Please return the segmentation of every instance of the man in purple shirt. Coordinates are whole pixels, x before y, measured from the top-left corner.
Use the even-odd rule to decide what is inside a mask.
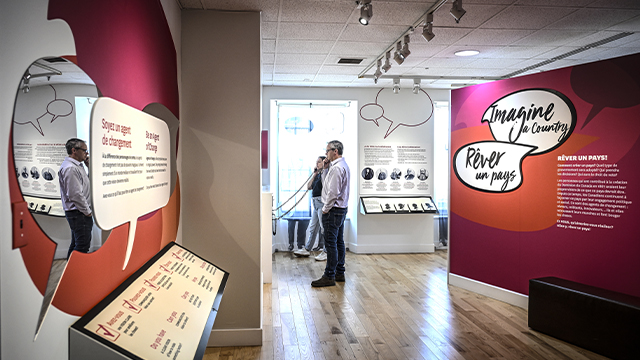
[[[58,173],[59,177],[61,199],[66,218],[70,226],[72,237],[67,259],[74,250],[85,253],[89,251],[91,239],[91,233],[93,225],[92,212],[90,205],[90,195],[89,178],[82,164],[89,166],[89,158],[86,143],[82,140],[75,138],[70,138],[66,144],[66,151],[69,156],[65,158]]]
[[[350,170],[343,157],[343,144],[339,141],[335,140],[328,143],[326,149],[327,159],[324,160],[330,163],[330,167],[323,174],[323,187],[321,196],[323,205],[322,212],[322,220],[325,236],[325,247],[327,255],[327,262],[323,276],[310,284],[314,287],[334,286],[336,281],[345,282],[345,263],[344,224],[346,216],[349,198]]]

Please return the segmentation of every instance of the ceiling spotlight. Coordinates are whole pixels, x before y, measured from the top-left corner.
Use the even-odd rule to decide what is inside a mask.
[[[394,55],[394,60],[398,63],[396,64],[401,65],[404,61],[404,57],[401,53],[402,49],[402,43],[399,41],[397,44],[397,46],[396,51]]]
[[[435,35],[432,28],[433,24],[433,13],[428,13],[425,20],[425,26],[424,24],[422,35],[427,42],[431,41],[435,36]]]
[[[377,68],[374,74],[374,83],[378,84],[377,83],[377,81],[382,74],[381,69],[381,65],[382,63],[381,59],[378,59],[377,62]]]
[[[385,73],[389,71],[391,67],[390,61],[391,51],[388,51],[385,56],[385,63],[383,67],[382,65],[382,69]]]
[[[360,5],[360,15],[359,22],[363,25],[368,25],[373,15],[371,0],[362,0],[357,3]]]
[[[421,79],[414,79],[413,89],[412,90],[414,94],[418,94],[420,90],[420,87]]]
[[[462,17],[466,12],[467,11],[462,8],[462,0],[454,0],[452,7],[450,11],[451,14],[454,18],[457,24],[458,23]]]
[[[393,84],[394,82],[393,88],[393,92],[394,94],[398,94],[400,90],[400,80],[399,78],[395,78],[394,80],[393,78]]]
[[[24,86],[22,90],[23,90],[23,93],[28,93],[30,90],[29,86],[27,85],[25,86]]]
[[[408,34],[404,36],[404,46],[402,47],[401,54],[405,59],[411,53],[409,49],[410,36]]]

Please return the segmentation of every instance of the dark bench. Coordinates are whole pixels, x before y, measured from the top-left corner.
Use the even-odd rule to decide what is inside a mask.
[[[640,359],[640,298],[579,283],[554,277],[546,277],[529,280],[528,325],[532,329],[613,359]]]

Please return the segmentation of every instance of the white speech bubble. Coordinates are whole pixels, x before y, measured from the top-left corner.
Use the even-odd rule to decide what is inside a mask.
[[[132,250],[138,218],[167,205],[170,195],[170,135],[167,123],[148,114],[109,98],[102,97],[95,101],[91,115],[91,162],[90,167],[93,210],[96,223],[101,229],[109,229],[130,222],[128,241],[123,270],[126,268]]]
[[[481,122],[487,122],[496,141],[532,146],[537,148],[531,155],[546,153],[556,148],[566,141],[575,128],[576,120],[576,111],[571,101],[564,95],[559,92],[548,89],[525,89],[506,95],[489,106],[483,115]]]
[[[472,189],[488,192],[508,192],[517,189],[522,183],[522,160],[530,153],[535,150],[535,147],[494,141],[483,141],[465,145],[456,151],[453,162],[455,174],[459,180]]]
[[[401,91],[396,94],[389,88],[383,88],[377,94],[375,103],[366,104],[361,107],[360,111],[360,115],[364,120],[374,122],[376,125],[381,126],[380,121],[382,118],[390,123],[384,138],[387,137],[400,126],[411,127],[419,126],[427,122],[433,115],[434,108],[433,103],[429,95],[423,90],[419,90],[417,94],[407,90]]]

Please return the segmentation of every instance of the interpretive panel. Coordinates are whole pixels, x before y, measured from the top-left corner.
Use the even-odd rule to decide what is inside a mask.
[[[96,222],[103,229],[109,229],[130,221],[166,205],[169,199],[170,173],[170,138],[168,126],[164,121],[109,98],[99,98],[94,105],[91,118],[91,141],[93,148],[91,160],[91,177],[93,202]]]
[[[432,166],[427,160],[431,155],[431,149],[425,145],[411,144],[368,144],[361,147],[360,160],[361,158],[360,193],[370,195],[388,195],[392,196],[403,195],[431,195],[428,180],[433,171]]]
[[[171,140],[167,123],[157,118],[110,98],[103,97],[96,100],[91,115],[91,135],[92,151],[90,172],[93,208],[96,224],[102,229],[107,230],[129,222],[129,235],[123,268],[126,268],[133,246],[138,218],[165,206],[170,198],[171,173],[170,164],[170,152]]]
[[[91,353],[91,346],[101,347],[106,346],[113,351],[131,359],[155,359],[159,358],[180,359],[191,359],[202,358],[227,279],[228,273],[194,254],[176,243],[171,243],[106,298],[73,325],[72,330],[94,340],[94,345],[86,339],[79,341],[83,346],[76,347],[72,340],[79,334],[70,337],[70,359],[79,358],[81,354]]]

